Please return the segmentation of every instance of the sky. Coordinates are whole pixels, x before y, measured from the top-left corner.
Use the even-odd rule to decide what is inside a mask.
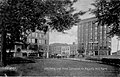
[[[77,26],[73,26],[72,29],[71,29],[67,31],[66,30],[67,34],[65,34],[58,32],[50,32],[50,44],[55,43],[63,43],[72,44],[74,42],[78,43],[77,42]],[[74,8],[75,6],[76,11],[80,11],[80,10],[84,11],[88,11],[90,7],[91,8],[95,8],[90,4],[94,2],[94,0],[78,0],[78,2],[74,4]],[[113,37],[112,40],[112,52],[118,51],[117,50],[117,48],[118,42],[116,38],[118,37]],[[84,19],[89,18],[94,16],[88,12],[82,16],[81,15],[81,19]],[[120,46],[119,44],[119,48],[120,50]]]

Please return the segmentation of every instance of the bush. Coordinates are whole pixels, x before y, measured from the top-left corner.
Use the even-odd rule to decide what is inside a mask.
[[[102,60],[101,60],[103,63],[115,65],[120,65],[120,59],[110,58],[102,58]]]

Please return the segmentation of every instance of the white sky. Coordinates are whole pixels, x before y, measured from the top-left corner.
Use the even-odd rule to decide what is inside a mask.
[[[50,44],[53,43],[65,43],[72,44],[72,43],[77,41],[77,26],[74,26],[71,30],[67,31],[68,33],[67,34],[63,34],[58,32],[51,32],[50,35]],[[80,10],[86,11],[90,9],[88,8],[92,8],[94,7],[90,4],[95,0],[78,0],[78,1],[74,6],[78,12]],[[117,46],[118,42],[115,36],[113,39],[112,37],[112,52],[117,51]],[[84,19],[89,18],[94,16],[92,15],[88,12],[89,13],[84,14],[86,15],[81,16],[81,19]],[[119,48],[120,50],[120,47]]]

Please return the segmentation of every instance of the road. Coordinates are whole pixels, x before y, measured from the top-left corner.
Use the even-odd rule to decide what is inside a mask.
[[[120,74],[119,69],[120,68],[112,66],[103,64],[99,64],[94,62],[76,61],[72,60],[60,59],[40,59],[35,63],[30,64],[26,64],[18,65],[17,67],[18,71],[22,71],[22,74],[25,76],[29,76],[27,75],[32,76],[74,76],[89,77],[120,77],[119,72]]]

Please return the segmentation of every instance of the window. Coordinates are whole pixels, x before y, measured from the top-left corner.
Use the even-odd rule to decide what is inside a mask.
[[[105,35],[106,34],[106,30],[104,30]]]
[[[111,46],[111,42],[108,42],[107,45],[110,46]]]
[[[42,40],[39,40],[40,45],[42,42]]]
[[[111,41],[111,38],[108,37],[107,40],[110,41]]]
[[[106,29],[107,27],[105,24],[104,28]]]
[[[44,36],[45,35],[41,34],[41,38],[44,38]]]
[[[31,39],[29,38],[28,42],[31,43]]]
[[[41,39],[41,34],[39,32],[39,36]]]
[[[45,44],[45,42],[46,41],[42,40],[42,44]]]
[[[106,36],[104,36],[104,39],[106,39]]]
[[[35,37],[35,33],[32,33],[32,37]]]
[[[35,39],[32,39],[32,43],[35,43]]]
[[[98,29],[96,25],[95,30],[97,30]]]
[[[35,43],[37,43],[37,39],[35,39]]]
[[[43,36],[45,36],[45,38],[47,38],[47,34]]]
[[[102,26],[100,26],[100,30],[102,30]]]
[[[97,41],[97,37],[95,37],[95,41]]]
[[[47,41],[45,39],[45,44],[47,44]]]
[[[37,38],[37,34],[39,33],[35,33],[36,38]]]
[[[102,40],[102,37],[100,37],[100,40]]]

